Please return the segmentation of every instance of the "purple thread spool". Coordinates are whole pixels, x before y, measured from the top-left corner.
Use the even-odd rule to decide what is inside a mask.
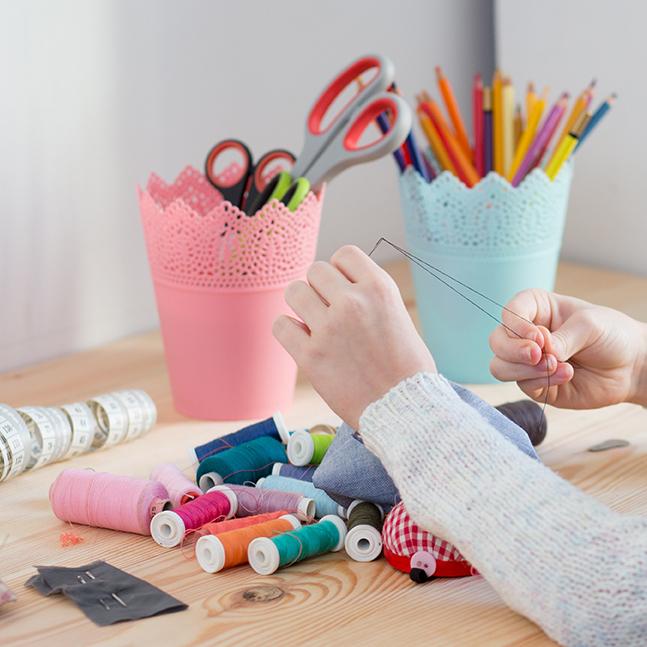
[[[316,507],[314,500],[296,493],[269,489],[261,489],[251,486],[229,484],[225,485],[217,485],[208,491],[222,491],[228,496],[233,495],[237,502],[237,516],[243,517],[278,511],[284,511],[290,513],[294,513],[302,519],[311,519],[315,517]]]

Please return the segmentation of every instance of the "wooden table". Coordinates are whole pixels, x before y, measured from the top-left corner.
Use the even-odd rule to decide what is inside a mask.
[[[151,394],[159,407],[159,423],[146,437],[125,445],[47,467],[0,485],[0,573],[18,596],[17,602],[0,608],[0,645],[204,645],[381,644],[494,645],[535,645],[551,643],[535,625],[507,609],[483,578],[444,580],[417,586],[382,560],[367,564],[354,563],[341,552],[302,563],[264,578],[245,567],[209,576],[177,550],[162,549],[149,538],[88,527],[75,527],[85,542],[65,549],[59,545],[59,534],[67,528],[51,514],[47,494],[49,485],[63,467],[87,467],[145,477],[156,463],[175,460],[186,467],[186,449],[237,428],[239,424],[190,421],[173,410],[158,332],[123,339],[106,346],[0,376],[0,400],[15,406],[28,404],[53,405],[120,388],[143,388]],[[549,434],[540,451],[542,459],[562,476],[621,512],[647,514],[647,410],[629,404],[596,411],[563,411],[548,409]],[[74,605],[58,597],[46,599],[24,586],[35,564],[77,566],[100,558],[149,581],[189,604],[188,611],[104,628],[95,627]],[[565,263],[560,266],[558,289],[591,300],[620,308],[647,321],[647,279]],[[334,416],[306,382],[299,381],[294,407],[285,414],[290,427],[336,421]],[[474,389],[493,404],[521,397],[515,385],[486,385]],[[587,446],[612,437],[629,439],[631,447],[600,453],[587,453]],[[410,277],[406,265],[396,264],[390,268],[401,284],[406,301],[412,306]]]

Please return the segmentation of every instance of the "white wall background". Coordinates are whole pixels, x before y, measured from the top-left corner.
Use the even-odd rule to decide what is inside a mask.
[[[516,81],[518,93],[529,79],[540,85],[551,85],[553,98],[565,88],[576,94],[594,77],[598,78],[597,95],[593,106],[613,91],[619,93],[619,100],[577,154],[574,179],[563,251],[566,258],[647,274],[647,196],[645,189],[647,174],[647,121],[646,117],[647,91],[643,70],[647,59],[647,4],[630,0],[542,0],[497,0],[495,7],[497,62]]]
[[[155,326],[157,321],[138,218],[135,188],[153,170],[171,180],[187,162],[200,167],[211,144],[224,136],[240,136],[259,154],[276,145],[299,150],[306,110],[324,83],[353,58],[372,51],[384,52],[396,62],[399,84],[408,97],[433,81],[433,64],[441,63],[454,82],[460,103],[469,101],[469,84],[474,70],[492,71],[491,3],[480,0],[400,0],[396,5],[362,0],[287,0],[234,2],[219,0],[0,0],[0,77],[4,82],[0,113],[0,370],[97,344]],[[396,176],[391,158],[346,172],[329,187],[319,250],[323,257],[348,241],[369,248],[381,234],[402,239]]]

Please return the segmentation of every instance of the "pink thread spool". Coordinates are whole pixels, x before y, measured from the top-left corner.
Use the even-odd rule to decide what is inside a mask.
[[[289,311],[283,297],[284,288],[290,281],[304,277],[307,269],[314,259],[323,195],[309,194],[294,213],[274,200],[250,217],[224,200],[197,170],[187,167],[171,186],[152,175],[145,191],[139,190],[140,210],[154,284],[173,398],[177,410],[191,417],[219,420],[258,419],[291,405],[296,377],[296,365],[272,335],[271,328],[276,317]]]
[[[315,500],[296,493],[266,489],[261,489],[249,486],[229,484],[227,485],[218,485],[210,489],[209,492],[216,491],[229,492],[237,499],[237,515],[243,517],[281,510],[295,514],[302,520],[314,519],[316,510]]]
[[[210,522],[220,519],[232,518],[237,512],[237,501],[235,495],[230,491],[213,491],[205,494],[171,511],[166,510],[155,515],[150,522],[150,533],[155,541],[161,546],[168,548],[176,546],[180,544],[188,531],[195,530]]]
[[[156,480],[163,484],[166,488],[170,497],[171,503],[174,508],[184,504],[202,495],[200,488],[194,483],[181,471],[177,465],[169,463],[156,466],[151,473],[150,480]]]
[[[63,521],[146,535],[150,534],[149,528],[151,520],[156,513],[162,511],[169,503],[167,490],[161,483],[157,482],[83,469],[66,469],[60,473],[50,487],[49,496],[52,509],[56,517]]]

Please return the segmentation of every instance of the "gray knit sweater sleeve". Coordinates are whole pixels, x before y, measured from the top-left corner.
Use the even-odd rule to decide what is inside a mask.
[[[547,634],[564,645],[647,645],[647,519],[620,515],[569,484],[539,462],[524,455],[459,398],[443,376],[422,373],[405,380],[364,411],[360,421],[360,432],[367,447],[380,458],[399,490],[410,516],[422,527],[455,544],[509,606],[537,623]]]

